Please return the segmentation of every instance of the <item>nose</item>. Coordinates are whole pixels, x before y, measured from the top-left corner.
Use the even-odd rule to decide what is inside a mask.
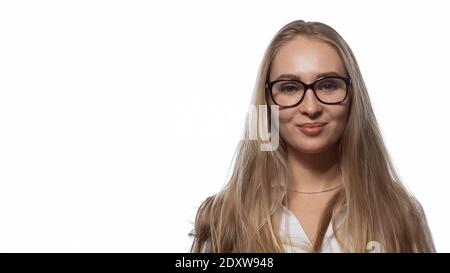
[[[319,115],[322,111],[322,106],[320,102],[316,97],[311,87],[305,91],[304,97],[302,101],[299,105],[299,111],[303,114],[305,114],[312,118],[313,118]]]

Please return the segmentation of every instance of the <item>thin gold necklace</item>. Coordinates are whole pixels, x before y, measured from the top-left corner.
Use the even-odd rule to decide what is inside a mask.
[[[343,186],[341,185],[338,186],[330,189],[314,192],[304,192],[291,189],[288,188],[289,191],[291,191],[303,194],[315,194],[319,193],[328,192],[339,188]]]

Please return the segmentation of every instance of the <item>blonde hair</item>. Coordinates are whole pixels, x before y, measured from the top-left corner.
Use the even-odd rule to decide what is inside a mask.
[[[331,26],[318,22],[308,22],[298,20],[285,25],[274,37],[267,48],[260,67],[252,100],[252,105],[267,105],[265,86],[270,70],[271,64],[279,49],[287,42],[299,35],[327,43],[337,50],[352,81],[350,88],[350,109],[346,127],[339,141],[339,160],[344,186],[331,200],[321,218],[318,229],[318,236],[311,251],[316,252],[321,250],[324,232],[331,220],[335,225],[339,213],[345,211],[339,230],[334,230],[336,238],[343,252],[366,252],[368,243],[373,241],[379,242],[384,252],[435,252],[434,246],[421,204],[403,186],[389,156],[382,138],[359,67],[350,48],[341,36]],[[195,237],[190,252],[284,252],[283,243],[278,232],[281,206],[285,204],[287,195],[287,184],[286,143],[280,138],[280,146],[274,151],[261,151],[260,146],[263,141],[248,139],[249,128],[253,128],[255,120],[247,119],[244,134],[245,138],[240,141],[235,155],[232,173],[228,182],[220,192],[207,198],[198,209],[193,233]]]

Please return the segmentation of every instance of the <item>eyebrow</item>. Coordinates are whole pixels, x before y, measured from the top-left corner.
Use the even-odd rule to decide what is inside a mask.
[[[301,80],[301,77],[298,76],[293,74],[283,74],[281,75],[274,80],[288,79]],[[330,76],[337,76],[344,77],[338,73],[333,71],[328,71],[330,72],[326,72],[317,74],[315,79],[317,79],[321,77]]]

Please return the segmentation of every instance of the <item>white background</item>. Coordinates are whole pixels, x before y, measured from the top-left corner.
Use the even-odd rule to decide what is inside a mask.
[[[448,8],[443,1],[290,1],[89,1],[1,1],[0,6],[0,252],[188,252],[191,242],[188,235],[198,205],[225,185],[233,154],[240,138],[258,67],[265,49],[273,35],[285,24],[296,19],[324,22],[338,31],[350,45],[357,58],[388,148],[405,184],[417,197],[425,209],[438,251],[450,252],[450,221],[447,216],[450,203],[448,163],[450,133],[448,126],[450,95],[449,74],[450,52]]]

